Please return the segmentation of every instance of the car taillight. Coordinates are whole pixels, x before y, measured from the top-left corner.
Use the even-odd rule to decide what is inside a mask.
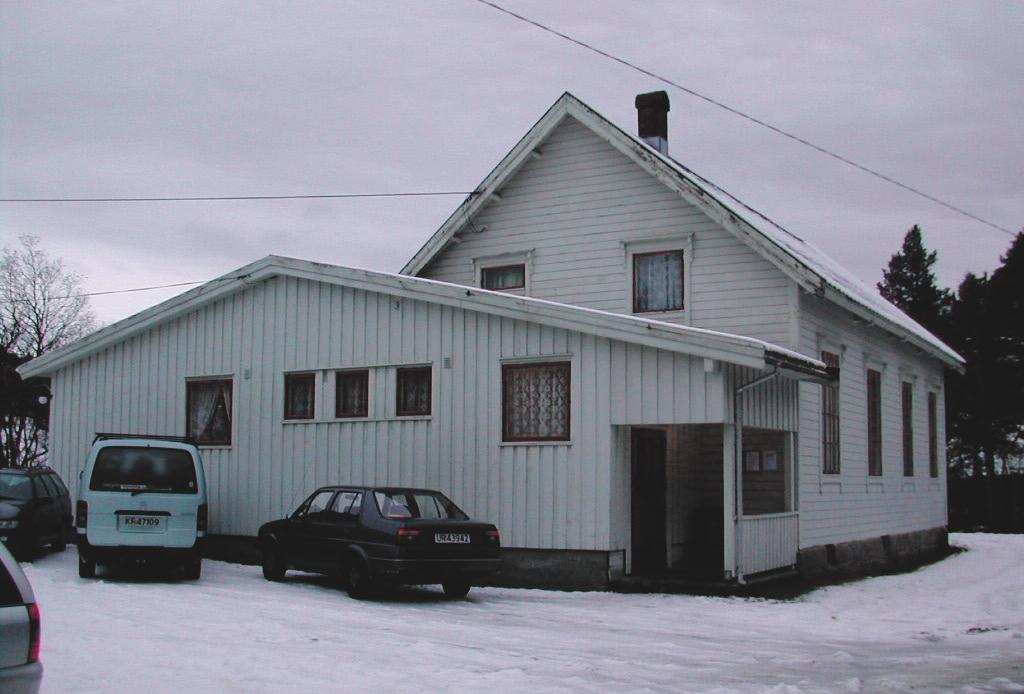
[[[39,660],[41,637],[41,631],[40,612],[36,603],[26,605],[28,611],[30,628],[30,638],[28,654],[28,663],[33,663]]]
[[[78,500],[76,506],[76,528],[87,528],[88,520],[88,503],[84,500]]]
[[[498,530],[489,530],[485,532],[485,536],[488,542],[494,544],[500,544],[500,534]]]
[[[398,542],[410,543],[415,541],[420,534],[420,530],[412,529],[402,528],[398,530]]]
[[[197,510],[197,531],[204,532],[207,530],[208,518],[208,508],[207,504],[200,504]]]

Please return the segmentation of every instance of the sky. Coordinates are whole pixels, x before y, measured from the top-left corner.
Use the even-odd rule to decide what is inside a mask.
[[[670,95],[669,144],[671,156],[787,227],[873,285],[912,224],[921,224],[926,246],[937,251],[939,283],[955,287],[966,272],[992,271],[1012,237],[853,169],[671,87],[470,0],[306,2],[58,2],[6,0],[0,4],[0,198],[287,195],[472,190],[562,92],[570,91],[626,130],[636,131],[635,94],[665,88]],[[672,2],[500,0],[510,8],[1014,231],[1024,228],[1024,2]],[[12,247],[28,233],[95,292],[210,279],[269,254],[397,272],[462,200],[462,196],[416,198],[132,203],[0,203],[0,247]],[[188,288],[94,297],[91,305],[102,323],[114,322]]]

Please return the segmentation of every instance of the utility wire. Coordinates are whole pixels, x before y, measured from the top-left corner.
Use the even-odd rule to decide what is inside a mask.
[[[274,200],[303,199],[383,198],[441,196],[464,195],[473,195],[477,191],[423,191],[421,192],[361,193],[286,195],[221,196],[142,197],[106,197],[84,198],[0,198],[0,202],[9,203],[37,203],[86,202],[166,202],[189,201]]]
[[[237,279],[241,279],[241,277],[225,277],[212,280],[206,280],[183,282],[126,289],[101,291],[75,294],[60,296],[50,296],[44,298],[47,300],[63,300],[108,295],[131,293],[170,288],[202,284],[215,281],[225,281]],[[32,299],[15,299],[15,301],[20,301],[26,303],[31,303]]]
[[[850,159],[715,99],[642,67],[627,60],[546,25],[538,21],[517,13],[489,0],[475,0],[475,1],[560,38],[680,90],[739,117],[747,120],[787,138],[898,187],[1015,238],[1015,233],[1009,229],[982,218],[972,213]]]

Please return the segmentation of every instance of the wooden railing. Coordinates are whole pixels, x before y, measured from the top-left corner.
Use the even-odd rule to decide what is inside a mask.
[[[739,539],[740,545],[740,564],[739,569],[744,575],[748,575],[795,565],[798,545],[799,516],[797,512],[780,513],[740,517]]]

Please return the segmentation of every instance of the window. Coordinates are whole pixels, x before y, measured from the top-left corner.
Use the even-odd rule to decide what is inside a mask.
[[[202,445],[231,445],[232,379],[219,379],[217,380],[187,381],[186,405],[187,411],[186,434]]]
[[[867,429],[868,447],[868,474],[872,476],[879,476],[883,474],[882,457],[881,410],[881,373],[875,370],[867,369]]]
[[[939,477],[938,460],[937,419],[937,394],[934,392],[928,392],[928,433],[929,455],[929,472],[931,477],[935,478]]]
[[[301,374],[285,374],[285,396],[284,419],[312,419],[314,415],[315,393],[315,373],[303,373]]]
[[[569,361],[556,363],[503,365],[502,374],[503,441],[567,441],[570,437],[570,397],[571,369]]]
[[[913,432],[913,385],[909,382],[902,382],[902,431],[904,476],[910,477],[914,475]]]
[[[335,418],[355,418],[368,416],[369,370],[336,372],[336,391]]]
[[[683,250],[633,254],[633,311],[637,313],[678,310],[683,310]]]
[[[836,380],[830,383],[822,385],[822,444],[823,474],[840,474],[839,389],[838,375]],[[821,359],[830,370],[839,370],[839,355],[824,350],[821,354]]]
[[[185,494],[198,494],[196,464],[188,450],[169,448],[111,446],[100,449],[95,462],[89,488],[93,491],[158,491],[162,493]]]
[[[431,369],[428,365],[424,367],[407,367],[397,369],[397,392],[396,415],[401,416],[430,415],[431,411]]]
[[[481,268],[481,286],[485,289],[500,291],[525,288],[525,264],[514,264],[501,266]]]
[[[331,513],[356,516],[361,511],[362,495],[360,492],[348,491],[340,491],[335,498],[330,509]]]
[[[312,519],[317,518],[322,518],[324,514],[327,510],[334,492],[333,490],[328,489],[317,491],[306,500],[293,515],[294,518],[300,518],[307,517]]]

